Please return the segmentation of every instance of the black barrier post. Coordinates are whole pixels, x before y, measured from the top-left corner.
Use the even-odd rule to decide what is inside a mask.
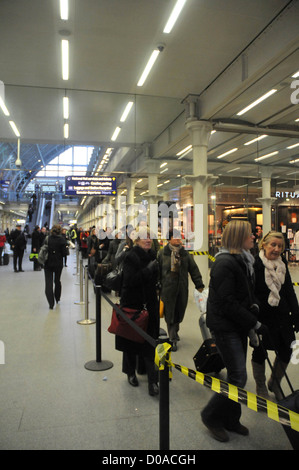
[[[163,370],[159,370],[159,416],[160,420],[159,424],[160,446],[160,450],[169,450],[169,396],[169,367],[167,362],[169,358],[169,354],[167,352],[166,357],[166,362]]]
[[[113,367],[113,363],[109,361],[102,361],[101,356],[101,286],[95,286],[96,294],[96,360],[87,362],[84,367],[88,370],[95,371],[101,371],[109,369]]]

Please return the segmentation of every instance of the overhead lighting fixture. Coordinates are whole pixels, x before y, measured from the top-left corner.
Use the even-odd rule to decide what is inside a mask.
[[[161,164],[160,167],[161,168],[162,168],[167,165],[167,162],[165,162]]]
[[[158,56],[163,49],[162,47],[161,49],[162,50],[156,49],[153,51],[147,64],[137,84],[137,86],[143,86],[153,66],[156,61]]]
[[[64,138],[67,139],[69,138],[69,125],[70,124],[66,123],[64,125]]]
[[[121,130],[122,129],[118,126],[117,126],[111,138],[112,141],[115,141],[117,138]]]
[[[62,39],[61,43],[62,61],[62,76],[63,80],[68,80],[69,78],[69,41],[65,39]]]
[[[278,154],[280,152],[276,151],[273,151],[275,152],[272,152],[268,154],[262,156],[254,159],[254,161],[260,161],[268,158]]]
[[[245,145],[246,145],[246,146],[261,140],[268,136],[269,135],[262,135],[258,137],[243,144]]]
[[[4,115],[9,116],[10,114],[2,98],[1,97],[0,95],[0,106],[4,114]]]
[[[67,97],[63,97],[63,117],[64,119],[68,119],[69,117],[69,98]]]
[[[273,89],[263,95],[255,101],[249,105],[239,112],[238,111],[237,115],[240,116],[244,114],[251,109],[256,106],[263,101],[278,91],[275,89]]]
[[[217,155],[217,159],[220,159],[232,153],[233,153],[238,150],[238,148],[234,148],[230,150],[218,156]]]
[[[134,103],[132,102],[134,101],[129,101],[120,119],[120,122],[125,122],[125,121],[127,118]]]
[[[9,121],[9,123],[11,126],[14,132],[17,137],[20,137],[20,134],[18,129],[15,123],[13,122],[15,121]]]
[[[276,185],[288,183],[288,181],[286,180],[284,181],[275,183],[278,184]]]
[[[68,0],[60,0],[60,16],[62,20],[68,20],[69,14],[69,9]]]
[[[299,118],[298,118],[294,121],[297,122],[299,121]]]
[[[180,14],[186,2],[186,0],[177,0],[176,4],[173,9],[171,14],[164,28],[163,33],[167,33],[166,34],[170,33]]]
[[[299,77],[299,71],[297,71],[293,76],[292,74],[292,78],[296,78]]]
[[[297,143],[293,145],[287,147],[287,149],[292,149],[298,146],[299,146],[299,143]]]
[[[291,164],[299,162],[299,159],[296,159],[289,162]]]
[[[236,168],[229,170],[226,172],[228,173],[236,171],[240,169],[240,167],[236,167]]]
[[[163,169],[165,170],[160,171],[160,175],[161,174],[165,172],[168,171],[168,168]]]

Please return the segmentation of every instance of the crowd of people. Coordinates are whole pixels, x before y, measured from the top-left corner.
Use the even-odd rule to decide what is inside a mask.
[[[284,236],[279,232],[272,231],[261,237],[258,245],[259,251],[254,253],[255,240],[250,223],[240,220],[232,220],[223,230],[221,247],[211,268],[207,306],[207,323],[224,363],[227,373],[227,382],[238,387],[244,388],[247,380],[247,361],[248,345],[252,350],[252,371],[258,395],[269,399],[269,391],[274,393],[276,400],[281,400],[280,383],[291,358],[291,345],[299,328],[299,307],[284,254],[285,246]],[[198,267],[193,257],[183,246],[181,232],[170,229],[168,238],[162,247],[146,226],[133,227],[128,226],[114,232],[108,228],[101,230],[91,227],[88,231],[74,227],[64,229],[55,224],[47,235],[37,226],[32,235],[32,253],[38,253],[44,243],[48,243],[48,258],[44,265],[46,297],[51,310],[61,299],[61,273],[67,258],[69,243],[77,243],[82,255],[90,263],[111,264],[111,268],[121,266],[122,280],[120,292],[120,308],[142,309],[146,306],[149,316],[147,333],[154,339],[158,339],[160,326],[161,304],[173,352],[178,350],[179,331],[188,303],[190,278],[197,290],[201,292],[205,287]],[[136,342],[116,335],[115,348],[122,353],[122,370],[131,386],[135,387],[139,385],[137,374],[146,373],[148,378],[148,391],[151,396],[159,395],[158,375],[154,363],[155,348],[150,344]],[[241,414],[241,405],[223,395],[215,393],[201,412],[202,421],[215,439],[224,442],[229,441],[229,432],[235,432],[245,436],[249,434],[249,429],[240,422]],[[27,240],[19,225],[8,237],[13,250],[14,269],[22,273],[22,260]],[[266,385],[265,364],[268,349],[276,352],[276,358],[271,375]],[[36,270],[41,269],[37,259],[34,264]]]

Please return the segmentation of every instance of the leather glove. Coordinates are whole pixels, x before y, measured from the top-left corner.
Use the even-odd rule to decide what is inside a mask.
[[[153,260],[146,266],[150,271],[152,273],[156,272],[158,269],[159,264],[157,260],[155,260],[157,259]]]

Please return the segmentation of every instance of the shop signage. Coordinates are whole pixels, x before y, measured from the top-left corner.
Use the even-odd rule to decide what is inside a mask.
[[[275,193],[275,197],[278,198],[291,198],[296,199],[294,198],[299,198],[299,193],[292,191],[276,191]]]
[[[65,179],[65,194],[69,196],[83,195],[92,196],[115,196],[117,191],[116,184],[116,177],[107,177],[103,176],[99,177],[92,176],[92,177],[67,176]]]

